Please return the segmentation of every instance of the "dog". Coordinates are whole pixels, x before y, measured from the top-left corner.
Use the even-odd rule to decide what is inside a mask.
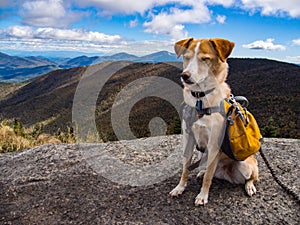
[[[239,184],[245,184],[245,190],[249,196],[255,195],[256,191],[254,184],[258,179],[258,167],[256,159],[252,155],[243,161],[236,161],[231,159],[222,152],[220,148],[224,127],[225,117],[217,112],[201,115],[192,125],[188,125],[185,120],[182,121],[183,139],[183,150],[184,154],[182,175],[179,183],[169,194],[172,196],[178,196],[183,193],[187,185],[188,171],[192,161],[193,152],[196,144],[197,149],[206,149],[207,159],[206,169],[204,175],[201,189],[195,200],[195,206],[204,205],[208,203],[209,190],[212,182],[213,177],[226,180],[232,183]],[[183,71],[181,75],[181,80],[183,84],[183,90],[184,102],[189,106],[194,108],[200,98],[203,105],[202,108],[217,108],[225,98],[229,98],[231,91],[226,81],[228,73],[228,68],[227,59],[231,53],[234,47],[234,42],[219,38],[203,39],[186,38],[175,43],[175,52],[178,58],[183,55]]]

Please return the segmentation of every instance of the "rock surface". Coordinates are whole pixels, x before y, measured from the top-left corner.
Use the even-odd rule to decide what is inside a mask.
[[[176,185],[180,177],[180,155],[177,151],[181,144],[181,135],[177,136],[167,136],[159,139],[151,138],[139,140],[100,144],[46,145],[21,152],[0,154],[0,224],[171,224],[300,224],[300,208],[297,202],[290,196],[276,183],[259,154],[257,154],[260,172],[260,180],[256,185],[258,191],[256,195],[250,198],[245,193],[243,185],[234,185],[222,180],[214,179],[211,188],[208,204],[203,207],[195,207],[193,203],[201,184],[201,180],[196,180],[197,171],[192,171],[187,188],[181,197],[173,198],[168,196],[169,191]],[[278,139],[266,139],[263,145],[264,151],[280,180],[299,195],[300,191],[300,175],[299,158],[300,140]]]

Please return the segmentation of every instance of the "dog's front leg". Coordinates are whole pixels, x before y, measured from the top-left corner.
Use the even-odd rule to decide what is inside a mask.
[[[173,197],[181,195],[185,189],[187,185],[188,173],[188,168],[191,163],[191,158],[187,159],[188,158],[184,158],[183,165],[183,169],[180,181],[179,183],[169,194]]]
[[[208,148],[208,159],[206,171],[203,178],[202,187],[200,192],[197,196],[195,200],[195,206],[204,205],[208,203],[208,199],[209,191],[212,181],[218,162],[219,162],[220,152],[218,149],[219,148],[213,148],[215,149]]]
[[[195,145],[195,140],[193,134],[191,130],[188,133],[187,131],[185,122],[183,121],[182,127],[183,129],[183,153],[184,157],[183,162],[183,168],[181,178],[179,183],[169,194],[172,196],[177,196],[182,194],[185,189],[187,185],[188,175],[188,167],[190,166],[193,154],[193,150]]]

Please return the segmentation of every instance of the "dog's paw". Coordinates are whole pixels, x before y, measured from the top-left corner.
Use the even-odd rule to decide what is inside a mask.
[[[185,186],[183,186],[179,184],[169,193],[170,196],[175,197],[181,195],[185,189]]]
[[[204,205],[208,203],[208,194],[204,193],[201,191],[197,196],[195,200],[195,206]]]
[[[247,193],[249,196],[254,196],[252,195],[256,194],[256,189],[253,183],[254,182],[250,182],[248,181],[245,185],[245,189]]]

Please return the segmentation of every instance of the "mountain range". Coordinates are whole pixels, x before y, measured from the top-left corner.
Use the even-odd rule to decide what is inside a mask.
[[[44,121],[44,131],[54,133],[60,130],[65,130],[68,126],[72,126],[72,110],[74,98],[79,82],[83,79],[89,79],[84,89],[87,92],[98,87],[100,80],[95,80],[97,68],[109,65],[113,68],[122,68],[112,75],[98,94],[98,98],[94,109],[95,120],[101,139],[105,141],[117,139],[111,124],[111,110],[117,96],[122,91],[130,84],[140,78],[153,77],[162,77],[170,80],[180,85],[181,63],[130,63],[126,61],[117,61],[113,62],[105,62],[88,67],[81,67],[66,69],[60,69],[53,71],[22,84],[14,84],[13,88],[8,84],[0,84],[0,88],[7,94],[0,96],[0,119],[10,119],[17,118],[27,127]],[[300,121],[298,117],[300,113],[300,91],[299,87],[300,79],[300,67],[296,65],[287,63],[264,59],[239,59],[229,58],[229,71],[228,82],[234,94],[246,96],[250,102],[249,109],[254,115],[264,134],[268,136],[271,132],[274,137],[300,138]],[[152,118],[159,117],[165,120],[167,128],[167,133],[171,133],[178,114],[170,103],[157,97],[148,97],[136,102],[129,115],[130,128],[137,137],[149,136],[149,123]],[[143,93],[143,89],[133,86],[129,94]],[[89,99],[88,97],[82,104],[82,109]],[[163,91],[168,92],[170,87],[166,87]],[[90,75],[85,77],[88,70]],[[103,74],[98,74],[100,79]],[[102,70],[105,76],[106,70]]]
[[[43,57],[25,57],[11,56],[0,52],[0,82],[23,82],[42,75],[54,70],[71,68],[83,66],[88,66],[107,61],[117,61],[124,60],[122,61],[145,62],[165,62],[178,61],[175,54],[165,51],[162,51],[140,57],[126,53],[119,53],[109,56],[95,56],[91,57],[85,56],[81,56],[73,58],[50,58],[50,59]]]

